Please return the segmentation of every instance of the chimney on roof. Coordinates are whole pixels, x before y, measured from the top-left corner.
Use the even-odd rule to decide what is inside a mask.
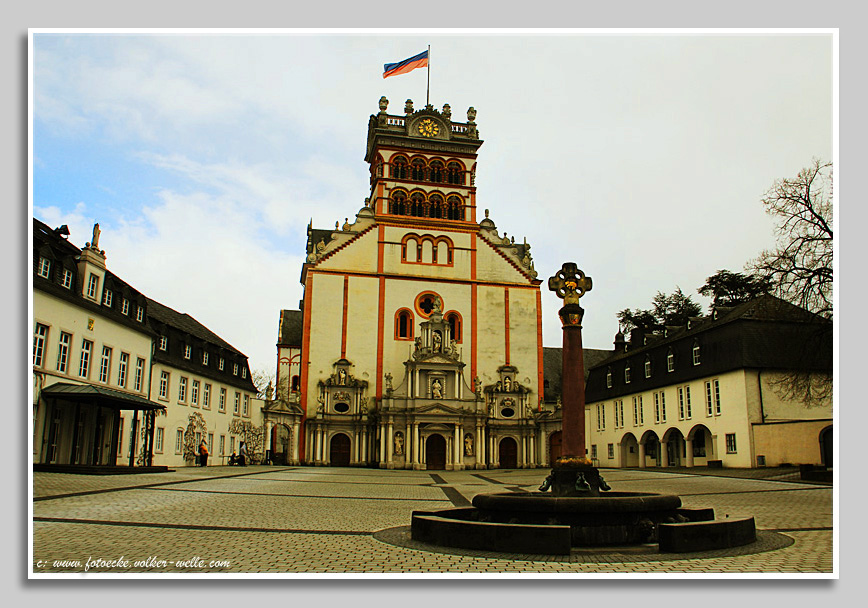
[[[618,331],[615,336],[614,343],[614,348],[615,352],[624,352],[626,349],[626,343],[625,338],[622,332]]]

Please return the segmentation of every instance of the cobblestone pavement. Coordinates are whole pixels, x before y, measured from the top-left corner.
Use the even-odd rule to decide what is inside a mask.
[[[571,560],[537,556],[429,551],[378,540],[409,524],[412,511],[465,506],[478,493],[536,490],[547,470],[419,471],[265,466],[240,469],[223,467],[187,468],[160,474],[108,476],[93,476],[39,472],[33,474],[33,573],[113,572],[252,573],[504,573],[811,573],[820,575],[833,573],[832,487],[766,479],[709,476],[646,470],[603,470],[606,479],[616,490],[677,493],[686,506],[714,507],[717,517],[754,516],[759,530],[788,536],[785,548],[749,554],[705,554],[664,559],[651,553],[640,556],[605,552]],[[125,562],[87,566],[88,559],[115,560],[123,556]]]

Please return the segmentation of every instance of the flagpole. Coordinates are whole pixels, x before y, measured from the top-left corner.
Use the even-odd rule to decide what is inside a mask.
[[[431,104],[429,103],[430,94],[430,45],[428,45],[428,54],[427,77],[426,101],[426,107]]]

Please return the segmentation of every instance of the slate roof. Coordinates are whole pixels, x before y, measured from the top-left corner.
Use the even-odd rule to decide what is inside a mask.
[[[283,309],[280,314],[280,321],[278,341],[278,345],[298,347],[302,347],[303,323],[303,314],[301,310],[291,310]]]
[[[178,312],[152,299],[148,298],[148,315],[158,321],[176,328],[195,337],[227,349],[239,355],[244,356],[240,351],[236,349],[228,343],[188,314]]]
[[[103,386],[88,385],[80,385],[68,383],[56,383],[43,389],[41,395],[58,398],[70,401],[96,403],[100,406],[126,410],[138,409],[143,410],[166,410],[165,406],[151,401],[142,397]]]
[[[562,348],[554,347],[543,347],[543,371],[544,379],[543,402],[555,402],[561,393],[562,369],[563,363]],[[589,349],[585,348],[583,352],[583,361],[586,380],[590,369],[612,355],[612,350]]]

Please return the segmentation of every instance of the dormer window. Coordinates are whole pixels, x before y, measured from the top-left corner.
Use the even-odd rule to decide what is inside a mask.
[[[165,336],[161,336],[160,339],[159,347],[161,351],[166,351],[167,349],[167,337]]]
[[[87,296],[92,299],[96,299],[97,295],[97,291],[99,280],[96,275],[91,273],[88,280]]]
[[[669,372],[673,372],[675,368],[674,357],[674,353],[670,350],[667,355],[667,371]]]
[[[651,376],[651,362],[650,357],[646,357],[644,367],[645,378],[650,378]]]
[[[71,289],[72,285],[73,273],[67,269],[63,269],[62,284],[63,288]]]
[[[44,278],[49,278],[50,274],[50,261],[46,258],[40,256],[38,271],[38,275]]]
[[[207,351],[205,351],[204,353],[203,351],[202,364],[204,365],[208,365],[209,357],[209,355]]]
[[[631,381],[631,368],[629,364],[625,367],[624,374],[625,383],[629,384]]]
[[[607,371],[606,378],[606,384],[607,388],[612,388],[613,382],[613,378],[611,369],[610,367]]]
[[[129,314],[129,307],[130,303],[128,299],[124,298],[122,302],[122,314],[127,315]]]
[[[239,364],[235,363],[233,365],[233,375],[237,376],[238,374],[238,365]]]
[[[137,311],[136,319],[139,323],[143,321],[143,317],[144,309],[142,306],[138,306]]]
[[[696,366],[700,364],[700,346],[695,342],[692,350],[693,360],[693,365]]]
[[[103,305],[110,307],[111,307],[112,303],[112,292],[109,290],[105,289],[104,291],[103,300]]]
[[[245,378],[246,380],[247,375],[247,371],[246,367],[243,367],[242,370],[242,378]]]
[[[219,360],[218,365],[218,369],[223,372],[224,368],[225,359],[221,357]]]
[[[190,359],[191,357],[192,349],[190,345],[185,345],[184,352],[184,358],[186,359]]]

